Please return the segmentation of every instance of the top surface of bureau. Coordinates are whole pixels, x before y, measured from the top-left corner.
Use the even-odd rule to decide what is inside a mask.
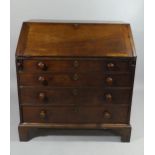
[[[56,23],[40,22],[36,22],[30,21],[32,22],[24,22],[21,31],[16,52],[16,56],[30,56],[28,57],[35,56],[44,56],[61,57],[59,56],[68,57],[124,57],[134,57],[135,53],[133,41],[130,26],[129,24],[103,23],[76,23],[78,24],[72,23]]]

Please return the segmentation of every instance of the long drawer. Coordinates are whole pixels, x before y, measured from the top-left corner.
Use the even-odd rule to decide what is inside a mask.
[[[95,60],[86,60],[88,59],[83,60],[79,59],[65,60],[64,59],[58,60],[43,60],[39,59],[41,60],[23,60],[21,65],[19,61],[17,64],[20,67],[22,67],[22,71],[27,72],[66,72],[71,72],[75,71],[84,72],[95,72],[97,71],[102,72],[109,71],[126,72],[130,71],[131,68],[129,64],[129,61],[125,61],[121,60],[120,61],[112,59],[108,59],[102,60],[103,59]]]
[[[23,113],[23,122],[48,123],[128,123],[128,106],[118,106],[117,104],[117,107],[113,105],[106,105],[108,106],[96,107],[87,107],[83,106],[77,107],[73,106],[63,107],[34,107],[24,106],[22,109]]]
[[[42,88],[42,87],[37,89],[32,87],[22,87],[20,88],[21,96],[21,104],[28,105],[48,105],[46,104],[53,105],[66,105],[71,104],[76,105],[74,104],[83,105],[95,105],[114,104],[129,104],[130,102],[131,91],[132,90],[123,88],[121,89],[106,89],[100,88],[102,89],[96,88],[49,88]]]
[[[98,86],[96,87],[108,86],[112,86],[116,87],[121,86],[127,87],[132,86],[132,79],[131,74],[99,74],[93,73],[89,74],[83,73],[58,73],[52,74],[47,73],[37,74],[24,73],[20,73],[19,78],[20,85],[25,86],[43,86],[62,87],[73,87],[77,86],[88,87]]]

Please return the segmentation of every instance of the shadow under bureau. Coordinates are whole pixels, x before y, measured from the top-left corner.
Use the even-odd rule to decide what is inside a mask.
[[[130,123],[130,114],[136,61],[136,57],[133,40],[129,24],[103,23],[61,23],[34,21],[29,21],[23,23],[16,51],[16,62],[18,89],[20,116],[19,135],[21,141],[28,141],[31,137],[31,133],[40,128],[49,129],[65,129],[104,130],[108,129],[121,136],[121,141],[130,141],[131,128]]]

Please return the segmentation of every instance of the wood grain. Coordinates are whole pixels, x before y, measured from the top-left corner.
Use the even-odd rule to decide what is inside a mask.
[[[53,105],[60,105],[58,106],[65,105],[85,105],[89,106],[94,105],[115,104],[130,104],[129,100],[130,98],[131,93],[131,89],[122,88],[122,89],[112,89],[88,88],[76,88],[78,87],[72,88],[61,88],[63,87],[57,88],[58,87],[52,88],[43,88],[41,87],[37,89],[33,87],[22,87],[20,88],[21,92],[21,104],[24,105],[42,106]],[[111,101],[107,100],[106,97],[107,94],[111,94],[112,98]],[[42,93],[45,95],[44,99],[40,99],[39,94]]]
[[[116,105],[105,105],[103,106],[95,106],[91,107],[79,106],[72,106],[64,107],[60,106],[50,107],[34,107],[24,106],[23,109],[23,118],[24,122],[41,123],[119,123],[128,123],[127,114],[128,116],[128,107],[127,105],[119,106],[118,104],[116,109]],[[44,119],[40,118],[40,114],[43,110],[45,114],[45,118]],[[105,113],[107,112],[111,114],[110,118],[105,117]]]
[[[130,35],[129,26],[128,24],[104,24],[106,23],[100,24],[86,24],[82,23],[76,24],[70,23],[64,24],[66,23],[43,23],[25,22],[23,25],[21,36],[19,39],[17,51],[16,55],[19,56],[80,56],[84,57],[91,56],[95,57],[96,56],[111,56],[118,57],[116,56],[126,57],[130,57],[134,56],[133,49],[131,43],[132,35]]]

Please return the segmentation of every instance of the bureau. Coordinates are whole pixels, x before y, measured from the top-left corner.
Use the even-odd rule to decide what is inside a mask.
[[[109,130],[120,136],[122,141],[126,142],[130,141],[131,130],[130,121],[130,116],[134,78],[136,62],[136,57],[133,39],[130,26],[129,24],[117,23],[61,23],[34,21],[28,21],[23,23],[17,46],[16,55],[16,63],[18,90],[19,104],[20,113],[19,136],[21,141],[28,141],[31,137],[31,132],[35,132],[36,129],[44,128],[45,129],[59,129]]]

